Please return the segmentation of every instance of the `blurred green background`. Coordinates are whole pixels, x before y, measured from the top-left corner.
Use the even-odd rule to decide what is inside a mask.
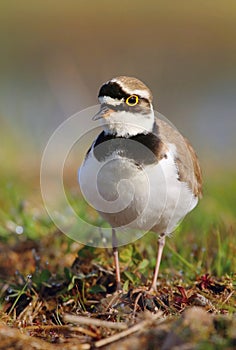
[[[28,317],[28,324],[47,326],[46,316],[36,316],[39,310],[51,317],[56,313],[55,322],[60,325],[61,302],[75,300],[71,305],[77,314],[81,300],[90,300],[92,287],[100,287],[104,291],[103,278],[98,286],[87,283],[90,273],[80,279],[80,266],[74,264],[76,256],[86,265],[85,271],[94,271],[95,263],[103,266],[100,271],[112,271],[112,256],[108,250],[87,247],[80,251],[82,246],[61,233],[46,213],[41,196],[39,175],[41,158],[49,137],[59,125],[73,114],[97,103],[97,94],[101,84],[111,78],[120,75],[134,76],[144,81],[153,92],[155,109],[166,117],[190,140],[198,154],[203,172],[204,186],[204,196],[195,210],[187,216],[167,242],[161,265],[159,287],[167,294],[175,295],[176,287],[182,285],[196,289],[199,281],[216,276],[222,288],[223,294],[200,292],[207,297],[205,306],[208,311],[226,315],[235,313],[236,259],[236,164],[235,159],[236,137],[236,0],[220,0],[148,0],[144,1],[72,0],[25,1],[1,0],[0,5],[0,249],[0,318],[12,325],[27,326],[24,317]],[[156,259],[156,234],[150,233],[133,244],[119,248],[121,269],[125,290],[138,286],[148,285],[151,280]],[[78,210],[84,220],[102,226],[102,219],[80,199],[77,172],[83,149],[79,146],[73,149],[66,161],[63,174],[66,193],[71,205],[55,212],[67,224],[71,207]],[[51,297],[42,305],[44,287],[54,289],[57,278],[68,289],[56,293],[55,311]],[[33,302],[16,324],[15,316],[24,294],[28,297],[31,293]],[[222,348],[222,334],[230,336],[226,325],[221,327],[219,322],[217,333],[208,340]],[[9,285],[15,294],[5,296]],[[33,289],[30,280],[18,277],[32,275]],[[3,312],[7,307],[14,323]],[[54,342],[60,340],[50,329]],[[60,146],[54,156],[60,156]],[[55,183],[51,181],[49,185],[50,191]],[[82,226],[78,236],[84,232]],[[9,296],[13,302],[9,307]],[[81,291],[76,288],[82,283]]]
[[[25,181],[34,200],[40,198],[39,169],[41,156],[48,139],[59,124],[77,111],[97,103],[97,93],[101,84],[114,76],[123,75],[136,76],[145,82],[153,91],[155,108],[173,122],[180,131],[191,140],[200,158],[206,183],[215,181],[217,185],[214,189],[224,188],[230,173],[230,179],[235,179],[236,112],[236,1],[189,0],[177,1],[109,1],[105,0],[95,1],[76,0],[60,1],[4,1],[0,2],[0,40],[1,44],[0,67],[0,133],[1,145],[0,149],[1,173],[5,184],[10,181],[15,188],[17,182]],[[6,206],[5,192],[1,196],[1,205]],[[230,188],[227,198],[236,197]]]

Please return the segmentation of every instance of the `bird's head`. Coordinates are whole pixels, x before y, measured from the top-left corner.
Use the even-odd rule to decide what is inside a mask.
[[[102,119],[105,121],[104,129],[106,133],[124,137],[134,136],[140,133],[148,133],[152,131],[154,123],[154,115],[152,103],[152,93],[146,85],[136,78],[123,76],[112,79],[102,85],[99,92],[98,97],[101,107],[98,113],[94,116],[93,120]]]

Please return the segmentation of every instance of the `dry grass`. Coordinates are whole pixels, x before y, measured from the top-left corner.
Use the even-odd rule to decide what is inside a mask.
[[[177,346],[181,349],[212,349],[233,348],[236,342],[235,325],[236,298],[235,291],[236,278],[235,271],[235,209],[233,205],[232,194],[235,188],[234,176],[228,178],[222,199],[218,185],[220,180],[206,184],[205,199],[196,211],[191,214],[168,242],[164,255],[157,293],[153,294],[148,292],[155,260],[155,235],[149,234],[135,243],[120,249],[121,268],[124,291],[120,294],[115,292],[115,279],[112,256],[109,250],[81,246],[60,233],[37,206],[23,203],[30,196],[24,186],[9,186],[9,179],[1,184],[5,194],[0,198],[2,205],[1,217],[0,264],[0,288],[1,298],[0,349],[68,349],[85,349],[96,348],[119,349],[173,349]],[[15,232],[17,225],[23,226],[24,233],[18,236]]]

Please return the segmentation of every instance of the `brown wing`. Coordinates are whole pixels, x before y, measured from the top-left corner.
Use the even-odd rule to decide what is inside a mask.
[[[198,159],[196,154],[193,148],[187,139],[182,136],[176,129],[166,122],[161,119],[156,118],[156,122],[158,127],[158,135],[163,143],[166,145],[170,143],[174,144],[176,148],[176,156],[175,160],[178,168],[179,177],[180,181],[186,182],[195,195],[201,198],[202,194],[202,176],[200,167]]]

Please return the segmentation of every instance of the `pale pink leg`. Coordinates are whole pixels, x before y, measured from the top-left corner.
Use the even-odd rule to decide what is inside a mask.
[[[112,228],[112,240],[113,252],[114,260],[116,275],[116,288],[118,291],[122,289],[121,286],[120,270],[119,261],[118,251],[117,244],[117,240],[116,236],[115,229]]]
[[[150,290],[156,291],[156,286],[159,270],[160,265],[163,251],[165,244],[165,235],[163,234],[159,236],[158,241],[158,250],[156,263],[155,270],[151,287],[150,286]]]

